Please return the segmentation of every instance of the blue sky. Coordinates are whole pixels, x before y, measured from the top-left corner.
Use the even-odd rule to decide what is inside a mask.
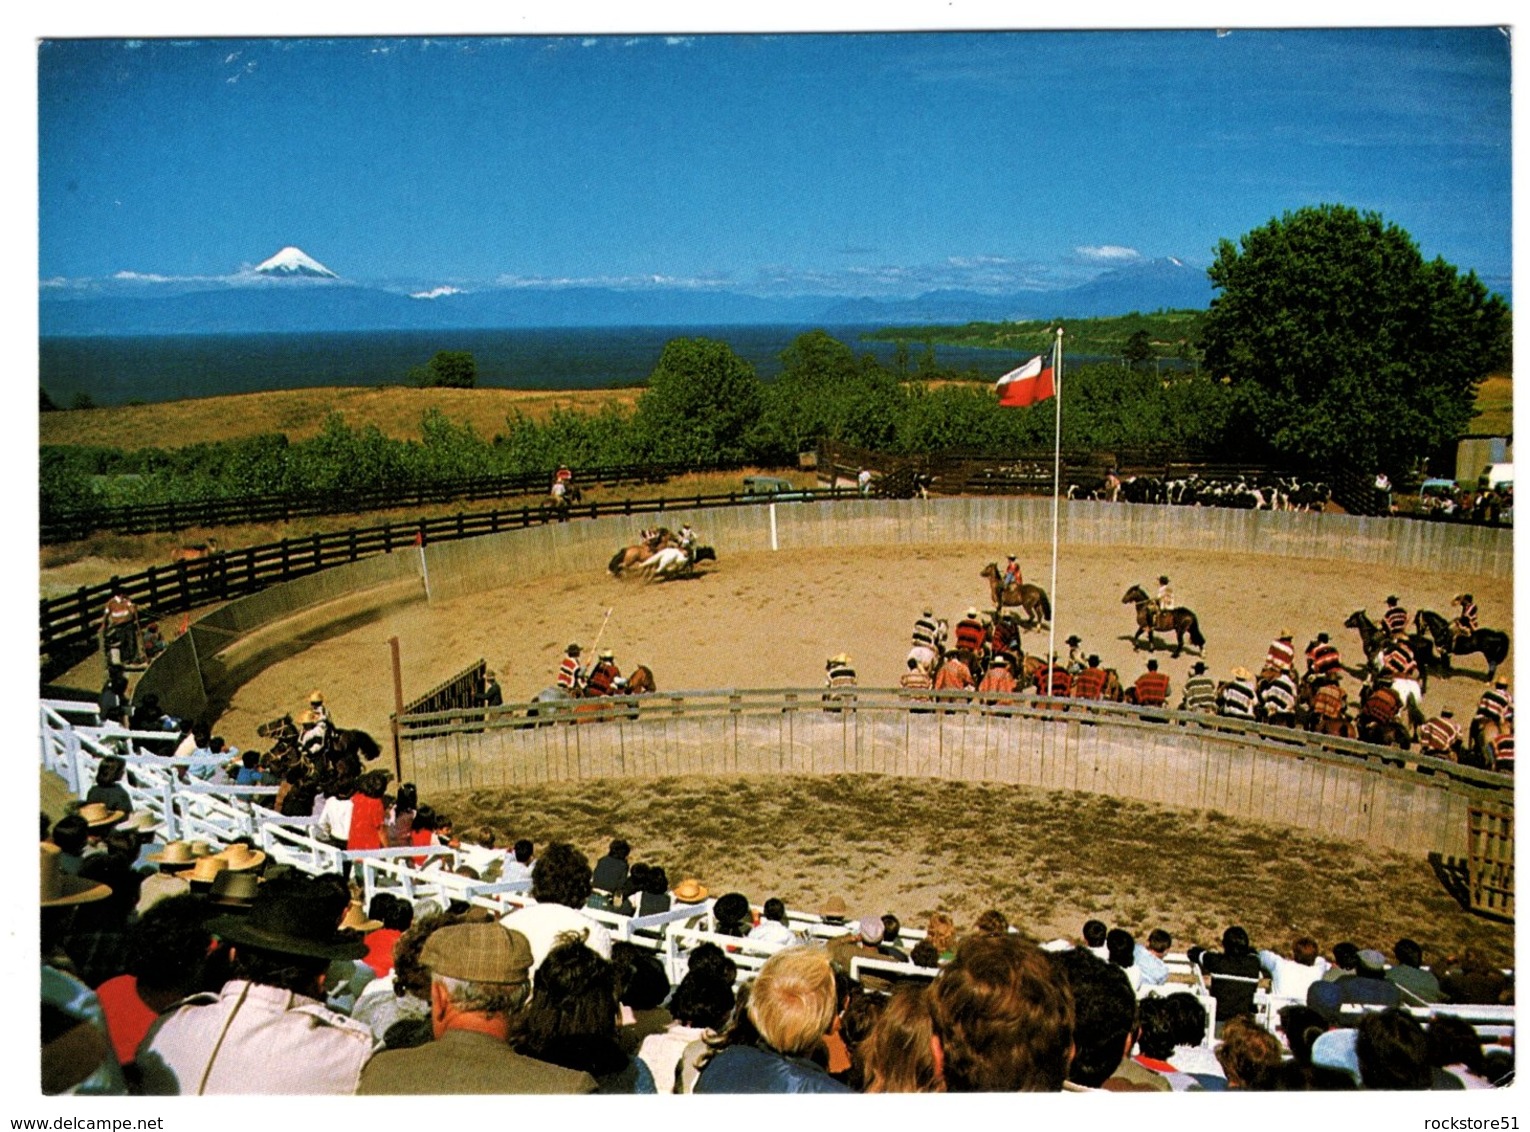
[[[949,286],[999,291],[1073,285],[1112,265],[1169,255],[1203,267],[1217,246],[1287,210],[1327,201],[1375,211],[1410,231],[1424,252],[1501,282],[1511,274],[1510,40],[1498,28],[1122,31],[813,35],[573,35],[513,38],[47,39],[38,44],[38,278],[58,285],[132,276],[221,279],[293,244],[348,279],[412,289],[559,282],[730,287],[756,292],[903,295]]]

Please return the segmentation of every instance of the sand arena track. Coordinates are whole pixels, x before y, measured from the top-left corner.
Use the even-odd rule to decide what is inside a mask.
[[[1050,546],[941,545],[732,553],[725,544],[695,578],[653,584],[613,579],[601,569],[542,579],[469,597],[396,607],[360,627],[327,639],[309,641],[234,691],[216,729],[238,746],[257,745],[257,724],[303,706],[310,689],[321,688],[338,722],[384,735],[393,700],[388,637],[399,637],[405,699],[417,695],[482,657],[497,671],[507,702],[527,699],[549,685],[566,644],[577,640],[588,652],[610,611],[599,646],[612,648],[621,669],[648,664],[662,690],[821,686],[826,658],[841,651],[852,654],[862,686],[893,687],[902,673],[912,623],[926,603],[954,624],[969,606],[988,606],[988,584],[978,575],[985,564],[1017,552],[1028,581],[1048,584]],[[1411,611],[1424,606],[1448,614],[1451,596],[1469,589],[1479,602],[1483,624],[1512,633],[1512,580],[1369,567],[1348,562],[1125,548],[1064,548],[1059,557],[1055,607],[1057,644],[1075,633],[1128,683],[1143,671],[1149,653],[1132,649],[1133,613],[1119,598],[1134,583],[1154,590],[1159,573],[1171,576],[1179,603],[1196,611],[1207,639],[1204,660],[1219,680],[1238,664],[1257,669],[1274,634],[1290,627],[1299,650],[1319,631],[1328,631],[1348,666],[1361,661],[1358,635],[1342,623],[1357,608],[1378,617],[1390,592]],[[1447,706],[1467,718],[1485,685],[1486,662],[1475,656],[1461,658],[1451,678],[1431,678],[1424,702],[1430,713]],[[1195,658],[1193,649],[1176,660],[1160,649],[1160,666],[1171,678],[1175,700]],[[1027,652],[1044,651],[1045,633],[1026,634]]]

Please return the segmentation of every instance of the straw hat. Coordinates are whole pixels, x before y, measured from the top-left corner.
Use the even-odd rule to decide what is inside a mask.
[[[1282,628],[1277,639],[1280,640],[1288,640],[1292,639],[1294,635],[1294,631],[1288,628]]]
[[[230,844],[217,855],[225,861],[228,870],[238,872],[257,868],[265,862],[267,855],[264,851],[253,850],[242,842],[236,842]]]
[[[157,864],[163,871],[177,871],[192,867],[198,859],[190,842],[176,840],[168,843],[159,853],[147,855],[144,860]]]
[[[603,660],[614,660],[614,651],[608,648],[600,651],[598,659]]]
[[[322,692],[318,690],[315,690],[310,693],[309,699],[309,703],[316,705],[321,704],[325,701]]]
[[[344,915],[339,924],[339,929],[365,934],[379,929],[383,927],[382,921],[367,918],[360,902],[352,900],[348,905]]]
[[[832,666],[848,666],[852,664],[852,658],[847,654],[843,653],[839,653],[829,659],[828,663]]]
[[[84,819],[91,828],[96,828],[113,824],[121,820],[125,815],[125,811],[109,809],[104,803],[96,802],[89,802],[81,806],[78,812],[79,816]]]
[[[40,844],[40,907],[59,907],[94,902],[110,897],[112,891],[109,886],[63,872],[61,865],[62,850],[52,844],[44,842]]]
[[[301,714],[298,721],[302,725],[310,725],[319,721],[320,717],[318,713],[312,709],[308,709]]]
[[[1238,666],[1232,669],[1232,677],[1236,680],[1248,680],[1252,679],[1252,674],[1246,667]]]
[[[210,886],[220,872],[227,868],[228,863],[226,858],[217,855],[197,858],[191,871],[187,876],[188,881],[195,885],[200,884]]]
[[[966,611],[965,616],[970,619],[977,619],[979,615],[978,610],[974,607],[969,607]]]
[[[245,908],[252,906],[259,890],[260,880],[254,873],[226,869],[219,872],[212,885],[209,896],[212,903],[228,907]]]
[[[142,834],[148,833],[161,828],[163,824],[156,820],[153,814],[146,810],[137,810],[117,827],[117,832],[130,832]]]
[[[689,877],[684,879],[673,889],[673,896],[676,901],[687,904],[701,903],[708,898],[708,890],[695,878]]]
[[[191,840],[188,844],[193,857],[201,857],[213,855],[217,852],[209,841],[197,839],[199,840]]]
[[[836,895],[828,898],[819,910],[820,916],[827,917],[845,918],[848,914],[848,907],[843,898]]]

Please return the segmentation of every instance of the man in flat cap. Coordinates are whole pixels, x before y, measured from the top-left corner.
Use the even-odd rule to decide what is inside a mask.
[[[524,935],[495,923],[468,923],[446,926],[429,935],[419,957],[431,975],[430,998],[433,1041],[417,1047],[380,1052],[365,1066],[357,1092],[361,1094],[573,1094],[594,1092],[595,1082],[587,1073],[567,1069],[518,1054],[506,1043],[514,1020],[524,1008],[531,990],[532,949]]]

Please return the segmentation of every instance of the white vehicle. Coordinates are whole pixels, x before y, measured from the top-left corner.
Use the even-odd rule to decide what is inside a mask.
[[[1512,463],[1499,463],[1485,466],[1479,478],[1479,489],[1488,490],[1497,490],[1506,487],[1512,489],[1514,480]]]

